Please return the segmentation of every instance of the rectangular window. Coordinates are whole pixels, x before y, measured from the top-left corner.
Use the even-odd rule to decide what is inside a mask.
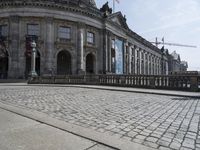
[[[71,39],[71,28],[67,27],[61,27],[61,25],[58,29],[58,37],[61,39]]]
[[[6,36],[4,37],[8,36],[8,26],[6,25],[0,25],[0,36]]]
[[[87,32],[87,42],[91,44],[94,44],[94,33],[90,32]]]
[[[27,33],[28,35],[39,36],[39,31],[40,33],[39,29],[39,25],[37,24],[28,24],[27,27]]]

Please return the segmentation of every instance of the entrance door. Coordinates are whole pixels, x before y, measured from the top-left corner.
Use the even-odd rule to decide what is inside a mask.
[[[8,74],[8,65],[9,61],[8,57],[8,53],[6,51],[6,54],[2,54],[2,56],[0,53],[0,79],[6,79]]]
[[[95,64],[95,60],[93,54],[91,54],[91,53],[87,55],[86,60],[86,73],[89,74],[94,74],[95,72],[95,68],[94,70]]]
[[[71,73],[71,56],[69,52],[65,51],[61,51],[61,53],[60,51],[57,57],[57,74],[60,75],[70,75]]]

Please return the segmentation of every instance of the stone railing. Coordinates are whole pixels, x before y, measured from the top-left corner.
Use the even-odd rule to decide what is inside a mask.
[[[33,84],[78,84],[99,85],[119,86],[130,87],[138,87],[147,88],[166,89],[178,90],[193,91],[200,91],[200,76],[198,75],[191,75],[193,76],[187,75],[170,75],[166,76],[156,75],[73,75],[69,76],[52,76],[34,77],[29,79],[28,83]]]

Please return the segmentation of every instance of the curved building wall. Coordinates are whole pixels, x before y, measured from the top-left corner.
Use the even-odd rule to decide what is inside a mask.
[[[119,74],[163,74],[163,61],[167,61],[161,52],[147,42],[140,39],[128,30],[123,28],[120,23],[116,23],[111,20],[103,18],[100,11],[95,8],[89,8],[85,6],[64,5],[60,4],[56,5],[48,2],[38,2],[16,3],[7,1],[9,2],[0,2],[0,27],[2,43],[0,49],[7,52],[7,56],[3,56],[3,52],[0,52],[0,65],[4,66],[9,65],[3,69],[0,68],[0,78],[7,76],[10,78],[25,78],[29,75],[31,63],[31,57],[30,40],[35,40],[37,43],[37,47],[36,70],[39,75],[48,75],[81,74],[90,73],[88,74],[116,73],[117,63],[118,65],[117,59],[120,58],[122,68]],[[121,41],[122,44],[121,51],[117,52],[117,46],[116,41]],[[2,59],[6,60],[5,57],[8,58],[7,62],[3,61],[1,62]],[[120,17],[120,15],[116,15],[116,18]],[[118,57],[119,52],[121,52],[120,57]],[[5,28],[7,27],[7,33]]]

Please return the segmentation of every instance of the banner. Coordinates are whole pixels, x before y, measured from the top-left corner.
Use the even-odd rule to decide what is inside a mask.
[[[116,68],[115,72],[116,70],[116,74],[123,74],[123,47],[124,49],[123,45],[123,41],[117,39],[115,42],[115,43],[116,59],[115,57],[116,61],[116,64],[115,62],[116,66],[114,67]]]

